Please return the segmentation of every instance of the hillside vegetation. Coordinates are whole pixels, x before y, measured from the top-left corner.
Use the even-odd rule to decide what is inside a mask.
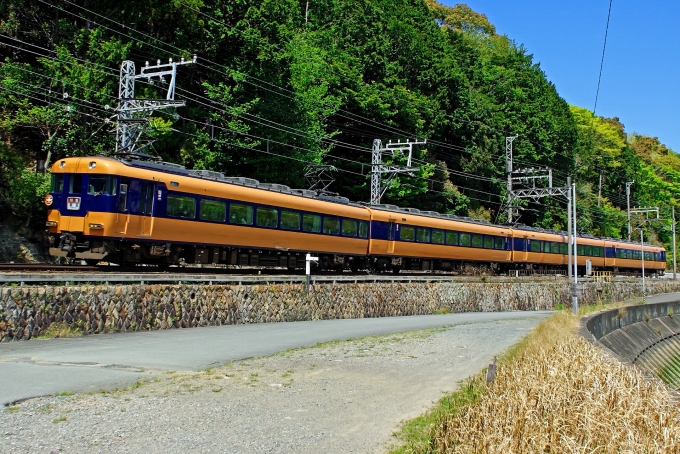
[[[325,163],[336,167],[333,190],[354,200],[369,200],[372,140],[428,138],[427,146],[416,147],[414,164],[421,168],[414,176],[402,175],[393,180],[382,202],[487,219],[496,222],[505,222],[505,136],[520,135],[514,143],[516,166],[552,166],[555,185],[564,185],[568,174],[578,183],[579,230],[597,235],[620,237],[627,235],[625,183],[633,180],[631,204],[670,207],[680,193],[680,158],[655,138],[628,134],[618,119],[604,119],[563,100],[527,48],[498,33],[486,17],[464,5],[445,7],[431,0],[321,0],[309,3],[299,0],[151,0],[143,2],[128,0],[5,0],[0,6],[0,147],[0,204],[20,220],[40,226],[45,216],[41,198],[48,190],[47,178],[32,171],[37,159],[52,163],[63,157],[114,153],[114,119],[121,61],[133,60],[139,69],[147,61],[199,57],[196,64],[179,67],[176,99],[186,100],[186,107],[158,112],[146,123],[147,138],[155,140],[146,150],[170,162],[304,188],[304,168],[310,163]],[[520,223],[559,229],[566,228],[565,202],[560,199],[526,203],[521,211]],[[137,81],[136,97],[164,99],[166,86]],[[669,244],[669,223],[647,223],[646,237]],[[394,156],[394,163],[404,163],[403,156]]]

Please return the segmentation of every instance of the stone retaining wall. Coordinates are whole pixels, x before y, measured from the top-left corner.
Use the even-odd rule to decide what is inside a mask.
[[[312,286],[308,294],[300,284],[238,285],[145,285],[58,287],[4,287],[0,289],[0,337],[2,341],[29,339],[39,335],[56,321],[88,334],[249,323],[432,314],[443,309],[453,312],[530,310],[554,309],[557,304],[570,305],[569,283],[564,280],[555,282],[463,283],[412,283],[320,284]],[[623,300],[639,296],[640,284],[614,283],[603,285],[587,284],[579,300],[582,305],[601,300]],[[680,286],[676,281],[659,280],[650,284],[650,293],[663,293],[677,290]]]

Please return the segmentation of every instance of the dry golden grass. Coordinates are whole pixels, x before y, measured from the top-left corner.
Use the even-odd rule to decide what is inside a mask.
[[[496,380],[476,402],[445,418],[433,435],[431,446],[440,452],[459,453],[680,453],[680,409],[662,383],[648,380],[638,371],[613,359],[575,334],[576,317],[562,313],[541,324],[511,361],[499,365]]]

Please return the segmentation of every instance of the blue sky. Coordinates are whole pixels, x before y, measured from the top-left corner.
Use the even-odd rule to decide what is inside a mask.
[[[680,41],[677,30],[680,19],[680,0],[613,0],[606,51],[596,114],[606,117],[619,117],[629,134],[633,132],[659,137],[660,141],[680,153]],[[474,10],[487,16],[498,32],[523,45],[557,88],[558,92],[567,102],[592,110],[594,105],[608,10],[610,0],[461,0]],[[462,1],[440,0],[444,4],[451,6]]]

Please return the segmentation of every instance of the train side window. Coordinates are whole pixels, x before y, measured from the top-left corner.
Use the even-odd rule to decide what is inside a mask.
[[[544,242],[543,243],[543,252],[546,253],[550,253],[551,251],[551,247],[550,242],[546,241]]]
[[[119,191],[118,210],[119,212],[123,213],[127,211],[127,204],[128,184],[126,183],[121,183],[119,187]]]
[[[628,259],[633,259],[633,251],[631,250],[625,250],[626,254],[625,258]]]
[[[195,218],[196,210],[196,201],[193,197],[183,196],[175,194],[168,194],[167,201],[167,215],[173,217],[188,218],[192,219]]]
[[[564,243],[560,243],[559,246],[559,253],[563,255],[567,255],[568,253],[568,244]]]
[[[537,240],[530,240],[530,252],[541,252],[542,248],[541,247],[541,241]]]
[[[364,221],[360,221],[359,224],[359,237],[362,238],[368,238],[369,229],[368,222]]]
[[[592,256],[592,247],[590,246],[585,246],[585,250],[584,255],[588,256]]]
[[[551,253],[559,254],[560,252],[560,244],[558,243],[551,243]]]
[[[300,221],[301,217],[299,213],[282,210],[281,213],[280,228],[286,230],[295,230],[300,231]]]
[[[303,231],[307,232],[318,233],[321,231],[321,215],[305,214],[303,216]]]
[[[416,238],[418,242],[429,243],[430,241],[430,229],[426,228],[418,228],[417,231],[417,238]]]
[[[471,243],[471,237],[469,233],[461,233],[460,236],[460,246],[462,246],[469,247]]]
[[[478,234],[473,234],[472,237],[472,247],[482,247],[483,241],[482,236]]]
[[[645,260],[650,261],[652,261],[652,253],[650,252],[646,252],[644,253],[645,255]]]
[[[415,229],[414,227],[402,226],[400,232],[400,239],[406,241],[414,241],[415,237]]]
[[[323,233],[325,234],[338,235],[340,232],[340,218],[334,217],[324,216],[323,223]]]
[[[352,237],[356,237],[357,235],[357,221],[349,219],[343,219],[342,222],[342,235],[345,236]]]
[[[616,249],[615,252],[616,257],[619,258],[625,258],[625,251],[621,249]]]
[[[219,222],[224,222],[226,214],[226,203],[219,201],[203,199],[200,203],[199,207],[200,219],[208,221]]]
[[[577,253],[578,255],[583,256],[584,254],[584,246],[582,245],[578,245],[577,243]]]
[[[89,177],[88,194],[95,195],[116,195],[115,177],[109,176],[92,175]]]
[[[483,237],[483,247],[488,249],[492,249],[493,247],[493,237],[488,235]]]
[[[256,212],[256,224],[261,227],[276,228],[278,225],[278,210],[274,208],[257,207]]]
[[[251,206],[233,203],[229,206],[229,215],[230,223],[234,224],[245,225],[253,225],[253,207]]]
[[[496,249],[500,250],[504,249],[504,244],[505,242],[503,237],[494,237],[494,249]]]
[[[72,194],[77,194],[82,192],[82,174],[70,174],[69,179],[69,193]]]
[[[432,230],[432,243],[437,244],[444,244],[444,232],[440,230]]]
[[[63,191],[64,181],[64,175],[62,174],[51,174],[51,192],[54,193],[60,193]]]
[[[457,232],[446,232],[446,244],[449,245],[458,245],[459,241],[459,236]]]

